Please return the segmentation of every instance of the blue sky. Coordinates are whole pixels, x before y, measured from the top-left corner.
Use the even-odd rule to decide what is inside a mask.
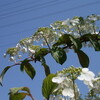
[[[100,0],[0,0],[0,68],[0,73],[6,66],[14,64],[10,62],[9,62],[7,58],[3,58],[3,54],[4,54],[7,48],[16,46],[16,45],[19,41],[20,40],[26,37],[28,37],[32,35],[39,27],[44,27],[48,26],[55,21],[60,20],[64,20],[68,18],[71,18],[75,16],[80,16],[85,17],[91,14],[100,14]],[[26,86],[30,88],[32,93],[36,100],[43,100],[42,94],[41,91],[41,84],[44,77],[45,77],[44,72],[42,67],[39,62],[38,64],[33,63],[33,65],[35,68],[37,72],[36,77],[32,80],[24,73],[20,72],[19,67],[20,66],[16,66],[9,70],[6,74],[3,82],[4,86],[2,87],[0,87],[0,98],[2,98],[2,100],[8,100],[8,93],[10,88],[17,87]],[[77,57],[73,52],[74,51],[70,51],[68,54],[68,59],[66,63],[62,66],[56,63],[51,57],[47,57],[47,63],[50,67],[52,72],[54,73],[58,70],[60,70],[64,67],[67,67],[71,65],[78,66],[80,66]],[[94,49],[90,48],[87,48],[83,50],[85,51],[91,59],[90,60],[90,69],[95,71],[93,72],[97,73],[99,69],[100,72],[100,62],[99,60],[100,56],[100,52],[94,52]],[[83,93],[86,92],[84,87],[80,86]],[[30,98],[28,97],[24,100],[30,100]]]

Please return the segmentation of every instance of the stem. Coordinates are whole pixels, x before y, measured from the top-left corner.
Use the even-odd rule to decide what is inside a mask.
[[[78,25],[77,26],[78,32],[80,35],[81,36],[82,36],[81,31]]]
[[[72,82],[73,80],[73,85],[74,95],[74,99],[76,100],[76,96],[75,89],[75,83],[73,79]]]
[[[49,49],[50,51],[51,49],[47,40],[44,36],[42,33],[42,35]]]
[[[30,96],[32,100],[35,100],[31,94],[28,96]]]

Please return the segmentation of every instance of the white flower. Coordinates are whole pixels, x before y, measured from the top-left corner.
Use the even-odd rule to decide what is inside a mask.
[[[74,92],[73,85],[73,81],[67,77],[65,76],[67,75],[59,74],[58,76],[53,78],[52,81],[56,83],[58,83],[58,85],[57,89],[53,90],[56,91],[60,89],[61,89],[62,93],[63,96],[67,96],[71,98],[74,98]],[[77,99],[79,96],[79,91],[76,85],[77,84],[74,84],[75,90],[76,95],[77,93]]]
[[[25,47],[23,47],[22,50],[23,53],[27,52],[27,48]]]
[[[93,32],[90,34],[99,34],[99,32]]]
[[[65,88],[62,92],[62,93],[64,96],[68,96],[72,98],[74,97],[74,90],[70,88]]]
[[[16,58],[13,56],[12,56],[8,59],[11,61],[16,62]]]
[[[96,78],[95,78],[93,82],[93,89],[95,93],[100,93],[100,77]]]
[[[4,57],[8,56],[6,55],[8,54],[4,53]]]
[[[95,75],[91,70],[90,72],[88,68],[83,68],[80,76],[78,76],[78,77],[79,80],[83,80],[86,85],[93,87],[93,85],[92,81],[94,80]]]
[[[21,46],[19,42],[16,46],[16,47],[19,51],[21,48]]]
[[[98,20],[98,16],[93,14],[93,15],[88,16],[88,19],[94,21]]]
[[[79,19],[77,17],[76,19],[72,19],[71,22],[74,27],[76,24],[79,24]]]
[[[33,54],[35,53],[35,50],[34,50],[30,48],[28,48],[29,52]]]
[[[62,23],[62,25],[67,25],[65,24],[69,25],[70,23],[70,19],[66,19],[68,20],[64,20]]]
[[[60,74],[56,77],[53,77],[52,82],[57,83],[58,83],[58,84],[63,82],[65,79],[66,78],[62,76],[64,75]]]

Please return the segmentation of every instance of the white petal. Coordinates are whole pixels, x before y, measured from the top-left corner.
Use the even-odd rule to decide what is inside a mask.
[[[93,84],[92,81],[84,81],[84,84],[88,85],[88,86],[93,88]]]
[[[82,71],[84,73],[88,72],[90,70],[87,68],[83,68]]]
[[[92,77],[96,76],[95,75],[92,71],[89,71],[88,74],[89,75]]]
[[[79,81],[80,80],[84,80],[85,79],[85,75],[84,74],[80,74],[82,75],[78,76]]]
[[[62,92],[62,93],[64,96],[68,96],[72,98],[74,97],[74,91],[70,88],[65,88]]]
[[[65,79],[65,77],[55,77],[51,80],[53,81],[51,82],[58,83],[58,84],[64,81]]]

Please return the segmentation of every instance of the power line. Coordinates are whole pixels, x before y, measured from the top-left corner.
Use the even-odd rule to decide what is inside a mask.
[[[4,45],[1,45],[0,47],[7,47],[5,46],[16,44],[16,42],[12,42],[14,43],[8,43]],[[36,29],[38,28],[32,28],[34,29],[29,29],[18,32],[15,33],[25,32],[31,30]],[[6,37],[11,35],[9,34],[7,34]],[[94,14],[100,14],[98,12]],[[19,34],[14,34],[14,33],[12,34],[17,35]],[[98,24],[99,26],[100,24],[100,23]],[[47,24],[46,26],[48,26]],[[0,35],[0,37],[1,37],[1,36]]]
[[[23,1],[21,0],[15,0],[17,1],[7,3],[0,5],[0,8],[6,6],[11,5],[18,2]]]
[[[3,9],[0,9],[1,11],[0,12],[4,12],[6,10],[7,12],[7,10],[16,8],[24,6],[29,4],[33,4],[34,3],[35,4],[41,2],[42,0],[41,1],[35,2],[34,1],[26,3],[12,7],[8,8],[1,10]]]
[[[18,35],[18,33],[21,33],[30,31],[38,29],[39,28],[29,28],[31,29],[26,29],[19,32],[12,32],[14,33],[0,35],[0,38],[4,38],[2,37],[6,38],[5,37],[15,36],[13,35]],[[49,25],[44,25],[47,26]],[[42,27],[43,27],[43,26],[42,25]]]
[[[54,12],[47,14],[39,16],[33,18],[27,19],[20,21],[8,24],[0,26],[0,28],[4,28],[7,27],[18,24],[28,22],[33,20],[37,20],[38,19],[43,18],[54,15],[64,13],[67,11],[67,12],[70,11],[75,10],[79,8],[82,8],[87,6],[91,6],[96,4],[100,2],[100,0],[98,1],[92,2],[85,4],[74,7],[62,10]]]
[[[12,43],[8,43],[4,45],[0,45],[0,47],[3,47],[13,45],[17,43],[18,42],[14,42]]]
[[[4,36],[4,38],[8,36],[13,36],[11,35],[15,36],[13,35],[18,35],[18,33],[26,32],[31,31],[35,29],[38,29],[36,28],[29,28],[31,29],[26,29],[22,31],[18,32],[16,32],[8,34],[1,35],[0,38],[3,38]]]
[[[1,14],[0,16],[2,16],[14,13],[25,10],[32,8],[34,7],[32,5],[31,7],[27,7],[19,10],[12,11],[8,13],[4,13],[3,15]],[[46,2],[39,5],[34,5],[35,7],[39,6],[50,3],[55,2],[57,1],[53,0],[52,1]]]
[[[20,10],[13,11],[8,13],[3,14],[5,15],[0,15],[2,17],[0,19],[4,19],[5,18],[10,17],[21,14],[33,11],[33,10],[37,11],[35,10],[41,9],[45,7],[52,6],[59,3],[59,4],[64,3],[66,3],[61,1],[60,2],[53,0],[52,1],[46,2],[39,5],[35,5],[30,7],[24,8]],[[63,0],[65,1],[67,0]],[[51,4],[50,5],[50,3],[51,3]],[[34,8],[35,7],[37,8]],[[26,10],[27,10],[27,11],[26,12]],[[14,13],[15,13],[15,14],[14,15]],[[16,13],[17,13],[17,14],[16,15]],[[9,16],[9,14],[10,14],[10,15]],[[6,15],[8,16],[5,16]]]

